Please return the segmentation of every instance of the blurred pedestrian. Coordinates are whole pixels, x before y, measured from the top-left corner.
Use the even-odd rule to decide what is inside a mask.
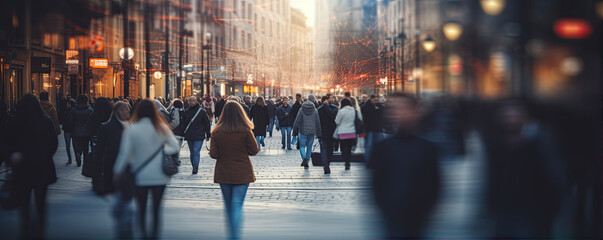
[[[164,107],[162,102],[158,99],[153,99],[155,100],[152,100],[158,110],[158,111],[164,119],[168,124],[172,124],[171,121],[172,120],[170,115],[166,108]]]
[[[55,128],[56,133],[58,136],[61,132],[60,127],[60,123],[59,121],[57,112],[54,106],[49,100],[49,93],[44,91],[39,94],[40,103],[45,114],[49,116],[53,122]]]
[[[72,99],[68,99],[68,100],[65,104],[64,113],[61,114],[65,115],[65,120],[63,126],[63,133],[68,160],[66,164],[67,165],[71,164],[72,162],[71,150],[72,138],[73,122],[68,121],[68,117],[67,117],[72,108],[76,106],[76,102]]]
[[[275,105],[273,100],[269,99],[268,101],[267,99],[267,105],[269,116],[269,125],[267,131],[268,132],[270,137],[272,137],[273,132],[275,123],[276,115],[277,109],[278,111],[278,107],[276,104]],[[278,130],[278,125],[277,128]]]
[[[88,154],[89,148],[89,142],[91,134],[89,124],[90,126],[91,117],[94,111],[87,105],[88,101],[88,97],[85,95],[79,95],[77,98],[77,102],[75,107],[70,110],[67,121],[72,128],[71,133],[73,140],[73,144],[75,155],[76,163],[78,167],[81,166],[82,157],[86,154]]]
[[[295,97],[295,100],[292,106],[290,116],[291,114],[291,119],[294,121],[296,118],[298,113],[301,108],[302,103],[303,103],[301,94],[299,93],[297,93]],[[296,148],[299,149],[299,147],[298,136],[294,136],[293,135],[291,144],[296,145]]]
[[[332,160],[335,141],[333,137],[336,127],[335,120],[338,112],[338,108],[333,104],[334,98],[327,96],[323,96],[321,100],[322,101],[322,105],[318,110],[322,132],[322,138],[319,139],[320,143],[321,158],[324,170],[324,174],[330,174],[330,163]]]
[[[309,168],[308,162],[311,157],[312,149],[315,137],[322,138],[322,130],[318,112],[315,107],[315,105],[312,101],[308,100],[303,103],[301,109],[296,118],[294,122],[293,129],[293,135],[295,136],[299,135],[300,147],[300,153],[302,160],[301,164],[305,169]],[[314,95],[309,95],[313,98],[314,98]]]
[[[420,138],[413,133],[419,116],[416,100],[411,96],[401,93],[394,93],[389,96],[387,114],[391,121],[399,124],[397,134],[384,140],[378,144],[375,144],[371,153],[370,166],[373,170],[372,179],[372,189],[377,206],[385,222],[386,238],[396,239],[425,237],[425,230],[430,216],[437,201],[440,185],[440,177],[438,165],[439,155],[437,145]]]
[[[253,132],[259,149],[261,150],[261,147],[265,146],[264,139],[266,135],[266,129],[269,122],[269,115],[268,108],[266,105],[263,97],[258,97],[255,104],[251,108],[250,113],[251,111],[251,119],[254,125]]]
[[[361,109],[362,109],[363,122],[365,127],[366,135],[364,142],[364,152],[365,158],[367,165],[370,158],[371,150],[374,144],[380,142],[383,138],[383,106],[379,102],[379,98],[375,95],[371,95],[369,100],[365,102]]]
[[[57,182],[56,170],[52,158],[57,149],[58,141],[54,121],[45,114],[37,98],[32,94],[25,94],[17,104],[15,117],[9,120],[6,131],[1,137],[6,139],[2,158],[7,160],[13,171],[14,193],[17,197],[21,216],[21,239],[44,239],[46,219],[46,197],[48,185]],[[33,190],[36,210],[35,218],[33,227],[30,220],[30,206]]]
[[[193,168],[191,173],[197,175],[200,161],[200,153],[203,143],[206,138],[209,139],[211,135],[210,132],[211,128],[209,119],[207,114],[200,105],[197,99],[194,95],[188,98],[190,107],[185,111],[185,119],[186,126],[183,132],[186,140],[189,147],[191,164]]]
[[[358,118],[362,121],[362,114],[357,111],[355,107],[353,107],[352,103],[349,98],[344,98],[341,102],[341,107],[337,114],[335,121],[337,126],[334,135],[339,140],[341,147],[342,156],[344,160],[345,164],[345,170],[349,170],[352,151],[352,147],[356,145],[357,139],[356,128],[355,123],[355,119]]]
[[[277,116],[279,120],[279,128],[281,129],[282,141],[282,149],[288,148],[286,150],[292,150],[291,145],[291,133],[293,122],[291,115],[292,108],[289,104],[289,98],[283,98],[282,102],[282,106],[280,106],[277,112]]]
[[[254,104],[251,100],[251,97],[247,95],[245,96],[244,97],[244,104],[248,107],[249,111]]]
[[[316,109],[319,108],[320,104],[316,101],[316,96],[312,94],[310,94],[309,96],[308,94],[307,100],[313,103]]]
[[[132,117],[132,125],[124,130],[114,168],[115,179],[120,179],[123,175],[124,171],[131,171],[135,176],[135,195],[137,206],[137,211],[139,228],[143,238],[158,238],[159,234],[160,210],[161,202],[165,188],[171,178],[163,173],[162,165],[164,154],[175,154],[179,146],[170,129],[169,126],[159,112],[153,101],[147,99],[141,101],[137,106]],[[147,204],[149,192],[152,194],[152,201],[153,223],[151,233],[147,232],[146,227],[146,220]]]
[[[229,100],[225,105],[219,121],[212,131],[212,137],[210,143],[210,150],[209,155],[216,160],[214,179],[214,183],[219,183],[222,192],[227,218],[230,239],[239,239],[242,219],[242,209],[244,200],[249,184],[256,180],[254,173],[252,164],[248,156],[257,154],[259,151],[258,145],[254,143],[254,135],[251,130],[255,127],[252,122],[247,118],[241,105]]]
[[[203,101],[202,106],[203,108],[206,112],[210,121],[210,125],[213,120],[215,108],[215,104],[214,103],[209,95],[207,95],[205,99],[205,101]]]
[[[215,105],[215,122],[217,123],[221,114],[223,108],[226,102],[226,100],[227,96],[225,95],[223,96],[221,96],[219,100]]]

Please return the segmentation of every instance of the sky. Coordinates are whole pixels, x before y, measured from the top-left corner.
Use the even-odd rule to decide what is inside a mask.
[[[314,20],[315,16],[314,14],[315,10],[314,8],[315,0],[290,0],[290,4],[292,8],[295,8],[300,10],[305,14],[308,19],[307,22],[306,21],[307,26],[314,28]]]

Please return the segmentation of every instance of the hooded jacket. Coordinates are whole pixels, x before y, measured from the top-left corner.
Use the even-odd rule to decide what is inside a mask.
[[[93,110],[87,105],[78,104],[70,110],[68,116],[68,120],[69,124],[72,128],[71,133],[73,137],[88,137],[93,134],[89,131],[89,124]]]
[[[41,105],[45,114],[49,116],[53,122],[57,135],[60,134],[60,125],[57,112],[54,106],[51,102],[47,101],[40,101],[40,105]]]
[[[315,135],[320,138],[322,135],[322,131],[321,124],[318,112],[315,107],[314,103],[310,101],[306,101],[301,105],[301,109],[298,113],[293,126],[293,131],[294,135],[300,134],[307,135]]]

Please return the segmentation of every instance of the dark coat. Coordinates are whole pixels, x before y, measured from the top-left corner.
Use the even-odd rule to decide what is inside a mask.
[[[329,104],[323,104],[322,106],[318,108],[318,112],[320,120],[323,135],[323,139],[328,140],[334,140],[333,137],[334,132],[336,128],[336,126],[335,119],[338,112],[338,108],[336,106]]]
[[[108,193],[116,191],[113,182],[113,167],[120,148],[121,139],[124,128],[114,114],[109,121],[104,123],[98,128],[97,139],[95,150],[94,157],[99,159],[102,164],[102,181]]]
[[[79,105],[79,104],[71,109],[68,115],[68,120],[69,124],[72,128],[71,133],[73,137],[88,137],[92,135],[89,126],[91,118],[93,111],[89,106],[85,105]]]
[[[33,187],[42,186],[46,186],[57,181],[56,169],[53,160],[53,156],[57,149],[58,145],[58,140],[53,122],[49,117],[43,116],[40,120],[35,123],[19,120],[15,118],[11,119],[7,125],[6,134],[2,133],[0,137],[5,138],[6,148],[3,155],[10,156],[12,153],[19,152],[23,155],[22,161],[14,167],[14,179],[19,190],[27,190]]]
[[[240,103],[241,107],[242,106],[246,113],[249,118],[251,118],[250,108],[245,104],[244,103]]]
[[[376,105],[369,101],[367,101],[362,107],[361,109],[365,131],[370,132],[382,132],[384,127],[383,120],[383,107],[380,103]]]
[[[302,106],[302,103],[297,101],[292,105],[291,112],[289,115],[292,116],[293,122],[296,118],[298,113]]]
[[[223,99],[222,99],[216,103],[215,108],[215,115],[216,117],[220,117],[222,111],[225,105],[226,101]]]
[[[273,103],[270,100],[267,104],[268,111],[269,115],[269,118],[275,118],[277,110],[278,110],[278,106]]]
[[[266,136],[266,132],[267,126],[269,123],[269,118],[268,107],[266,106],[260,106],[256,104],[252,106],[250,111],[251,115],[251,118],[254,124],[254,127],[253,132],[255,136]]]
[[[277,115],[279,122],[279,127],[292,127],[294,123],[295,118],[293,116],[292,118],[291,110],[292,112],[292,107],[288,105],[283,105],[278,108]],[[285,114],[288,113],[288,115]]]
[[[397,238],[402,237],[418,238],[423,234],[430,215],[438,199],[440,184],[440,175],[438,165],[438,149],[436,145],[409,133],[399,133],[374,145],[369,162],[373,170],[372,179],[372,187],[375,200],[388,226],[389,237]]]
[[[184,126],[185,130],[189,122],[190,122],[200,108],[200,111],[198,115],[193,121],[190,125],[189,129],[184,134],[186,140],[191,141],[204,140],[211,136],[210,129],[211,131],[210,121],[206,112],[201,108],[199,104],[195,105],[196,106],[191,107],[185,111]]]

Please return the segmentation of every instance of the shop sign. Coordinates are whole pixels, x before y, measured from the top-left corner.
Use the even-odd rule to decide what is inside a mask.
[[[78,65],[74,65],[70,64],[69,66],[68,64],[68,74],[78,74]]]
[[[65,57],[66,55],[66,64],[79,64],[79,51],[77,50],[66,50]]]
[[[108,59],[104,58],[90,58],[90,67],[93,68],[97,68],[104,69],[108,68]]]
[[[50,73],[51,69],[51,58],[49,57],[32,57],[31,60],[31,72],[34,73]]]

